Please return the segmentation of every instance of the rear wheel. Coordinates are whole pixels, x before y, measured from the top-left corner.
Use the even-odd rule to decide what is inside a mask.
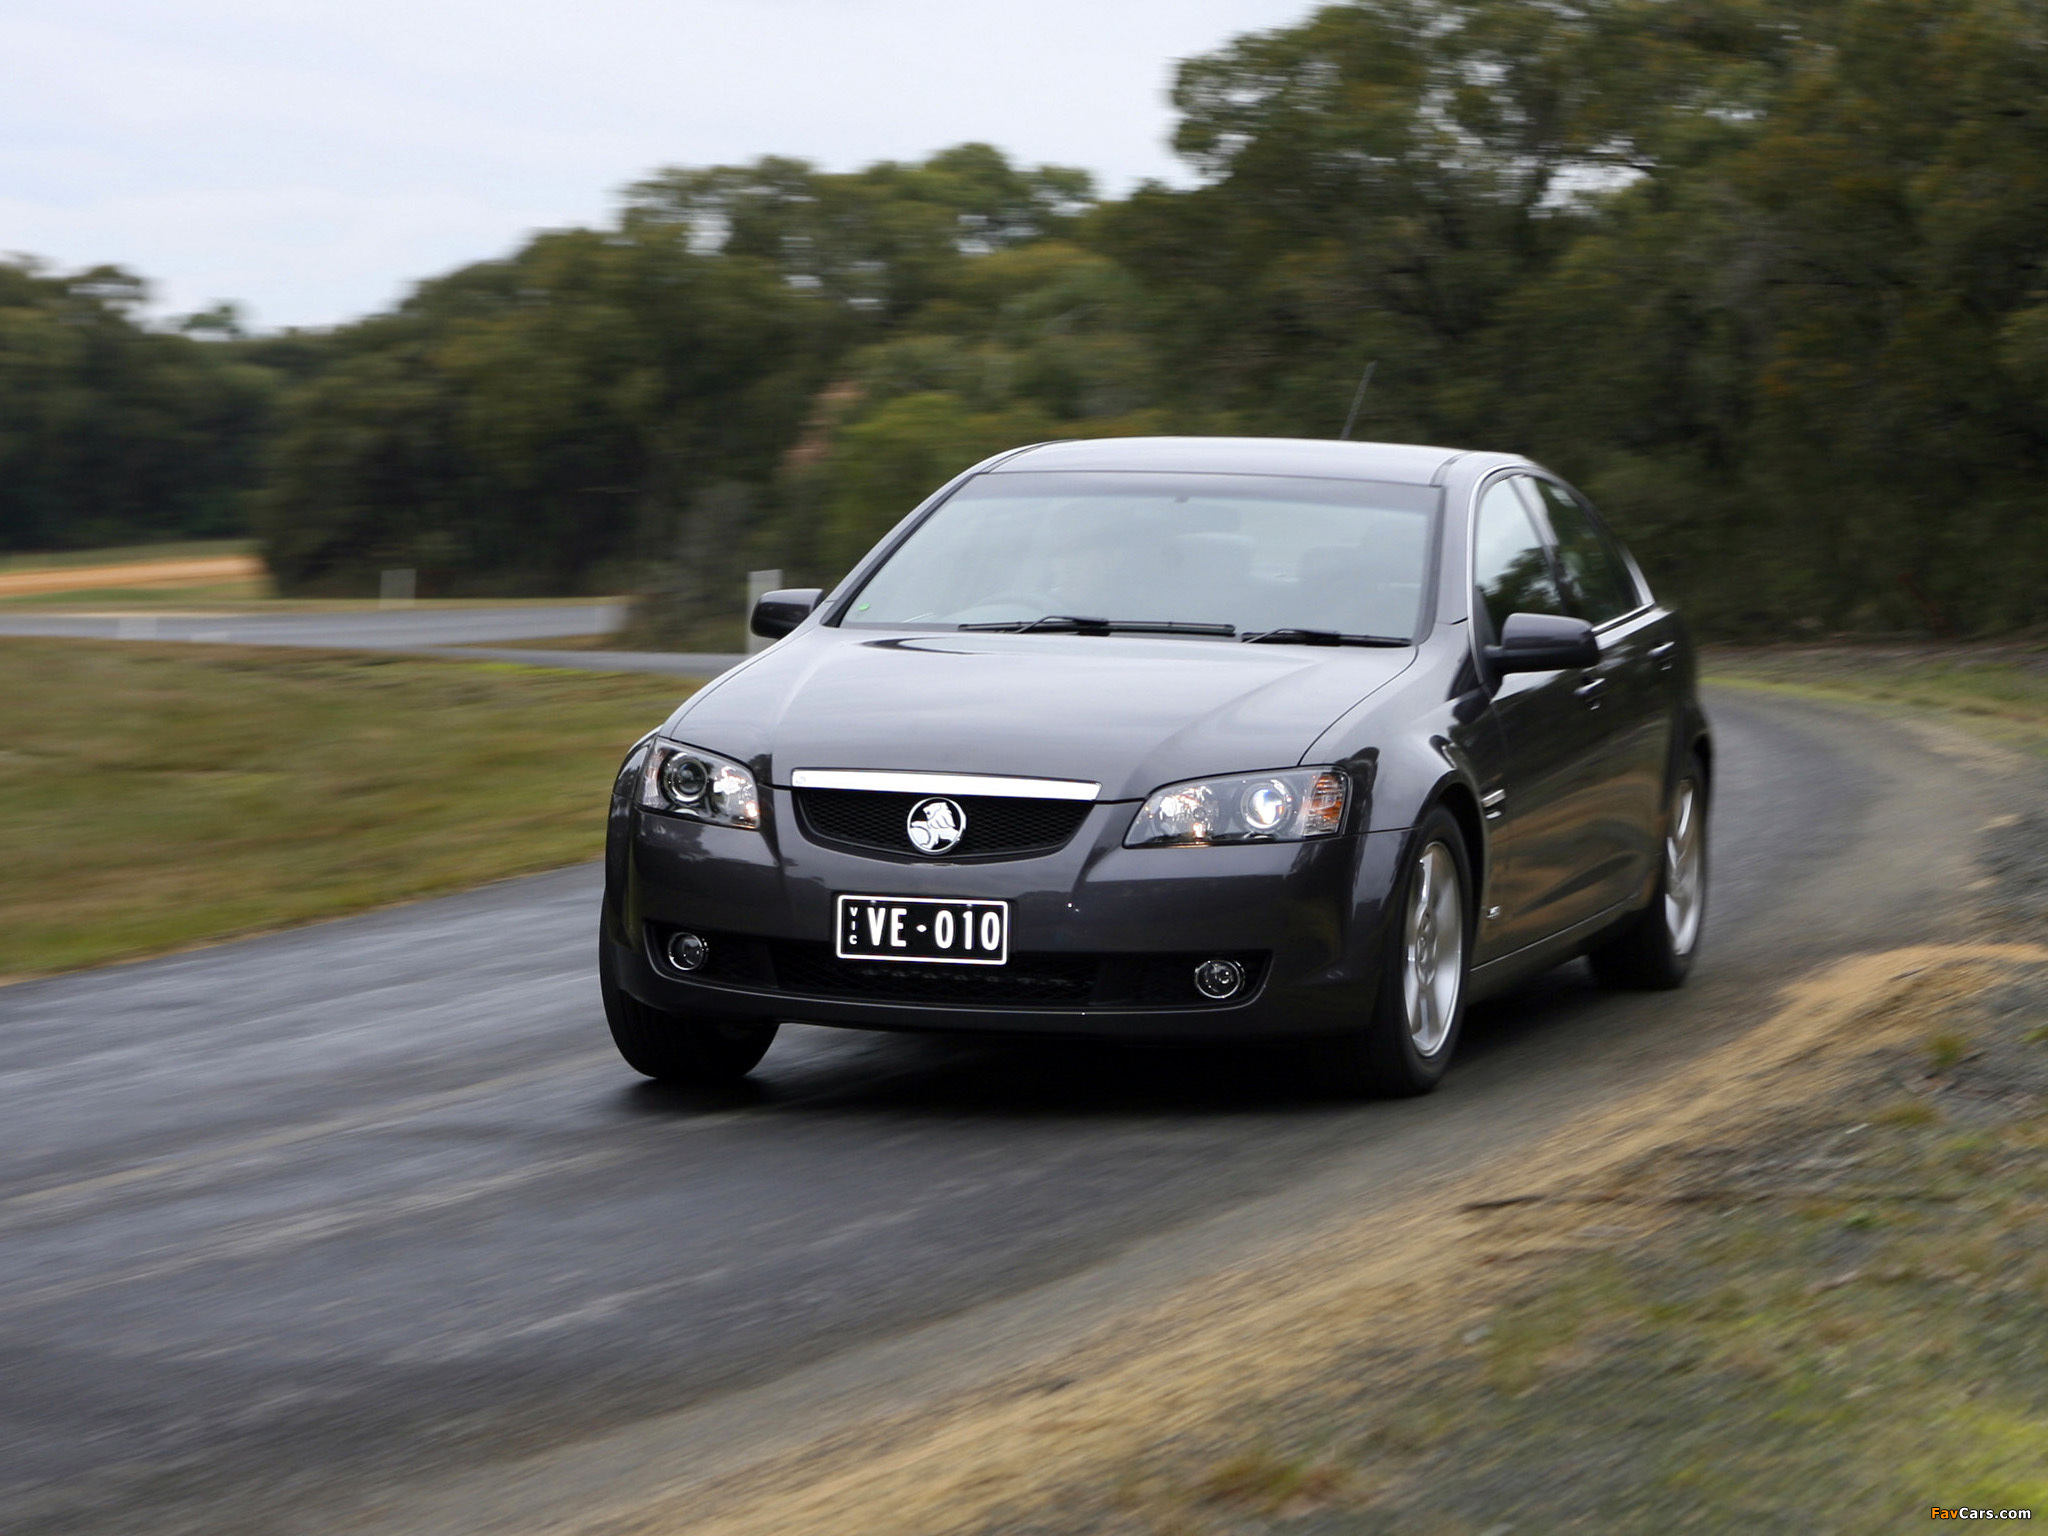
[[[601,996],[611,1034],[622,1057],[636,1072],[666,1083],[712,1085],[737,1081],[757,1066],[776,1036],[777,1022],[706,1014],[681,1014],[655,1009],[633,998],[618,983],[609,940],[601,939],[599,973]]]
[[[1364,1031],[1325,1042],[1319,1048],[1326,1077],[1340,1090],[1394,1097],[1423,1094],[1437,1086],[1454,1054],[1463,1020],[1472,915],[1470,859],[1456,820],[1439,807],[1425,818],[1411,844],[1393,895],[1394,909],[1376,1002]]]
[[[1698,758],[1691,755],[1674,786],[1667,809],[1662,864],[1655,892],[1649,905],[1612,938],[1590,952],[1589,959],[1598,980],[1610,987],[1648,990],[1672,990],[1684,984],[1697,951],[1705,917],[1708,875],[1706,778]]]

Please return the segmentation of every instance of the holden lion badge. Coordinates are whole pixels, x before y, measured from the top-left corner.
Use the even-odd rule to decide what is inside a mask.
[[[958,844],[964,834],[965,816],[959,805],[952,800],[941,798],[926,798],[913,807],[907,820],[907,834],[912,844],[920,852],[929,855],[943,854]]]

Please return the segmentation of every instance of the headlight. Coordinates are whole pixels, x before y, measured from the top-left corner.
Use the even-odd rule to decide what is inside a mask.
[[[638,805],[716,825],[753,829],[760,826],[759,791],[752,772],[740,764],[691,747],[664,742],[654,743],[642,768]]]
[[[1182,783],[1156,791],[1143,805],[1124,841],[1126,846],[1185,846],[1301,840],[1335,835],[1341,829],[1349,785],[1344,774],[1334,769],[1311,769],[1244,775]]]

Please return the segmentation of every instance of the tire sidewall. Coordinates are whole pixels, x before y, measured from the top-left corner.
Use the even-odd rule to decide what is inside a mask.
[[[616,1047],[629,1066],[644,1076],[667,1082],[715,1084],[734,1081],[746,1075],[764,1057],[779,1029],[777,1021],[723,1016],[667,1013],[641,1002],[626,991],[620,981],[609,935],[601,933],[599,945],[599,984],[604,1013]]]

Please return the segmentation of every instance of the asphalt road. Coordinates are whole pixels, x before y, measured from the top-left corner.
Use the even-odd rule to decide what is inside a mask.
[[[623,622],[624,606],[617,602],[443,608],[426,607],[315,612],[193,612],[133,610],[54,613],[27,609],[0,612],[0,635],[294,646],[413,650],[612,633]]]
[[[0,636],[78,638],[137,641],[391,650],[584,670],[637,672],[697,677],[712,677],[744,658],[738,654],[521,649],[515,642],[613,633],[624,620],[623,603],[597,603],[436,609],[430,608],[301,613],[51,612],[0,610]]]
[[[1691,988],[1675,997],[1603,995],[1574,965],[1483,1011],[1445,1089],[1423,1102],[1353,1105],[1318,1100],[1283,1057],[934,1041],[788,1027],[749,1089],[714,1101],[640,1083],[612,1056],[591,968],[598,876],[589,867],[177,957],[0,990],[0,1527],[12,1532],[472,1531],[568,1511],[644,1479],[729,1470],[777,1441],[1012,1364],[1126,1303],[1339,1210],[1354,1216],[1543,1133],[1591,1098],[1642,1084],[1762,1015],[1777,983],[1834,954],[1940,933],[1971,876],[1971,852],[2001,793],[1994,773],[1871,718],[1725,692],[1712,697],[1721,761],[1708,949]]]

